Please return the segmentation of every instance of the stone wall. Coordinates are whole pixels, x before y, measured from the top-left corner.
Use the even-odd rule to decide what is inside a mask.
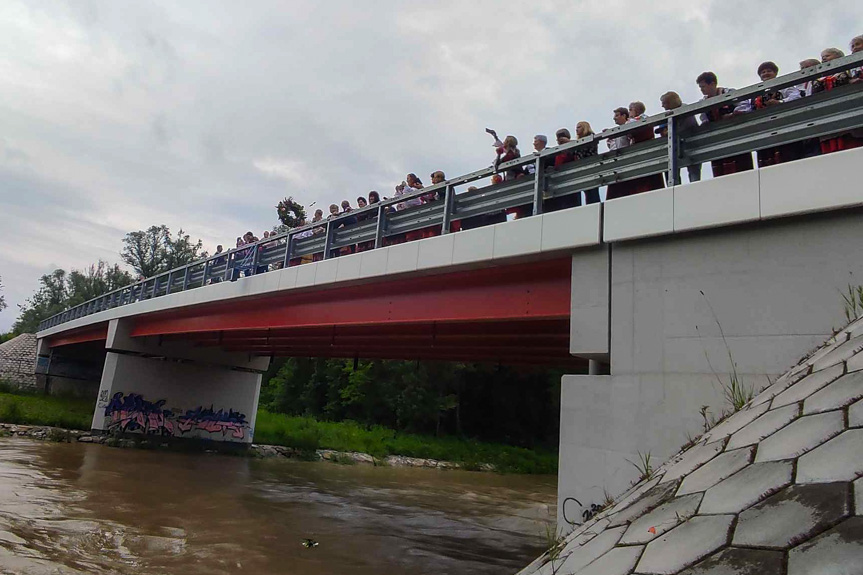
[[[0,345],[0,380],[17,386],[23,389],[33,390],[37,389],[37,381],[34,373],[36,360],[36,336],[32,334],[22,334]]]

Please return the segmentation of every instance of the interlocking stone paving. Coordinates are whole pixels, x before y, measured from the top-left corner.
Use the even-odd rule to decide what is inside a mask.
[[[741,549],[732,547],[716,553],[693,567],[680,572],[680,575],[770,575],[782,572],[784,565],[784,553],[777,551],[754,549]]]
[[[810,537],[814,534],[822,531],[850,513],[849,488],[848,483],[825,483],[808,485],[792,485],[741,513],[732,540],[733,545],[784,549]]]
[[[863,397],[863,371],[845,375],[809,397],[804,401],[804,414],[816,413],[841,408]]]
[[[759,444],[755,462],[785,459],[797,457],[820,445],[844,430],[844,416],[843,411],[835,411],[802,417],[764,440]]]
[[[741,410],[696,440],[695,445],[671,458],[657,469],[657,476],[631,487],[612,507],[587,524],[575,529],[566,540],[565,557],[549,564],[547,555],[532,563],[522,574],[629,575],[828,575],[863,574],[863,316],[788,371]]]
[[[790,372],[777,379],[772,385],[763,390],[749,403],[749,408],[759,406],[765,403],[769,404],[772,399],[806,376],[806,370],[792,375]]]
[[[752,460],[753,447],[748,447],[723,453],[685,478],[677,492],[677,496],[706,490],[728,477],[739,471],[749,464]]]
[[[860,478],[853,483],[853,487],[855,503],[855,514],[859,516],[859,515],[863,515],[863,478]]]
[[[613,514],[626,508],[631,504],[650,490],[660,482],[661,477],[656,477],[643,481],[624,493],[621,497],[611,509],[609,514]]]
[[[562,563],[562,572],[569,573],[573,573],[586,566],[614,548],[625,531],[625,527],[619,527],[617,528],[611,528],[598,535],[583,545],[568,550],[566,549],[561,553],[561,557],[565,557]]]
[[[778,461],[753,464],[709,489],[706,493],[699,510],[699,514],[732,513],[739,512],[791,483],[793,467],[792,462],[786,461]]]
[[[657,537],[672,529],[681,523],[694,516],[704,494],[697,493],[670,500],[652,511],[642,516],[632,523],[621,539],[621,544],[641,544],[648,543]]]
[[[677,479],[691,472],[700,466],[709,461],[723,451],[724,441],[720,440],[706,445],[697,445],[685,453],[678,463],[672,466],[666,471],[662,481],[665,482]]]
[[[718,440],[733,434],[756,419],[767,411],[770,407],[769,400],[759,405],[748,407],[741,410],[734,414],[724,421],[708,431],[702,438],[708,441]],[[789,380],[786,387],[776,388],[778,394],[792,384]],[[775,387],[779,382],[774,384]]]
[[[850,337],[847,331],[843,331],[838,333],[815,351],[811,356],[802,362],[802,365],[811,365],[818,361],[848,341]]]
[[[578,530],[578,534],[571,538],[566,547],[561,552],[561,556],[575,550],[578,546],[582,546],[600,534],[604,532],[609,525],[608,519],[604,519],[598,521],[586,523],[583,529]]]
[[[842,333],[848,333],[852,338],[857,336],[863,334],[863,316],[853,322],[843,329]]]
[[[769,436],[787,425],[792,421],[799,416],[800,410],[798,404],[793,404],[777,409],[772,409],[730,437],[728,442],[727,449],[731,450],[748,445],[752,445]]]
[[[644,548],[642,545],[615,548],[577,572],[575,575],[626,575],[630,573],[641,556]]]
[[[855,517],[846,520],[838,525],[815,538],[800,545],[790,550],[788,556],[788,575],[855,575],[860,573],[863,568],[863,518]]]
[[[611,526],[616,526],[625,524],[639,517],[662,502],[670,498],[678,488],[678,482],[664,483],[655,487],[648,492],[641,498],[630,506],[614,516],[608,517],[611,521]]]
[[[814,372],[839,364],[847,360],[863,349],[863,335],[851,339],[824,356],[813,363],[812,368]]]
[[[798,462],[796,483],[805,483],[843,481],[853,480],[863,474],[863,429],[853,429],[845,432],[801,457]]]
[[[859,427],[863,426],[863,400],[861,400],[856,402],[849,407],[849,415],[848,419],[849,427]]]
[[[840,377],[843,373],[843,365],[837,365],[829,368],[822,371],[813,373],[807,376],[776,397],[771,404],[772,409],[786,405],[792,404],[800,401],[811,395],[831,382]]]
[[[695,563],[727,543],[735,515],[715,515],[713,516],[696,516],[647,545],[647,546],[634,572],[641,574],[673,574]]]

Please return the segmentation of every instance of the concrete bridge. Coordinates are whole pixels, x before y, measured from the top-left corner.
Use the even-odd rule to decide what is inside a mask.
[[[230,276],[236,262],[222,255],[185,266],[88,302],[44,322],[38,335],[39,370],[50,378],[56,365],[74,365],[77,357],[103,363],[93,427],[251,443],[261,378],[272,356],[315,356],[493,361],[557,364],[572,370],[562,381],[559,500],[579,502],[565,511],[570,519],[604,498],[602,492],[619,493],[637,474],[631,463],[643,452],[664,460],[701,426],[702,405],[718,416],[724,405],[722,384],[735,372],[744,386],[764,387],[844,322],[840,292],[849,284],[863,284],[863,197],[859,175],[863,149],[851,150],[685,185],[676,174],[687,165],[863,126],[863,91],[859,85],[786,104],[685,134],[675,128],[679,119],[729,100],[740,99],[863,63],[859,54],[616,129],[502,166],[535,163],[537,175],[458,194],[458,187],[491,175],[483,169],[422,191],[440,190],[444,199],[405,212],[388,212],[386,204],[368,208],[369,219],[340,229],[332,219],[321,237],[304,238],[300,229],[255,247],[254,268],[279,263],[286,267],[234,281],[210,282]],[[609,202],[544,213],[548,200],[606,184],[667,171],[672,186]],[[557,153],[662,122],[670,126],[668,137],[547,171]],[[534,216],[451,233],[452,223],[522,205],[531,205]],[[387,247],[387,238],[438,225],[439,236]],[[336,258],[329,257],[338,247],[371,241],[376,249]],[[322,261],[287,267],[296,257],[321,252]]]

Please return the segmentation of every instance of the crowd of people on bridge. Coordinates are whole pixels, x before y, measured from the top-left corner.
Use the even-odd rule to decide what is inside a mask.
[[[293,237],[300,240],[325,233],[327,221],[339,217],[338,228],[346,227],[374,217],[374,211],[362,209],[388,199],[405,198],[386,209],[400,212],[444,199],[442,187],[423,195],[424,184],[415,173],[409,173],[402,182],[395,186],[392,198],[382,197],[376,190],[356,198],[356,207],[347,199],[331,204],[326,217],[320,208],[315,211],[311,221],[301,220],[299,227],[311,225]],[[751,99],[719,105],[701,114],[681,117],[676,129],[685,132],[706,124],[721,122],[758,110],[784,104],[822,92],[863,81],[863,67],[828,75],[796,86],[767,92]],[[863,146],[863,130],[852,131],[756,150],[758,167],[765,167],[799,159]],[[535,174],[537,163],[529,163],[514,167],[502,165],[521,157],[518,139],[511,134],[501,140],[494,129],[486,129],[493,138],[495,153],[491,186],[499,185]],[[658,189],[671,184],[667,174],[655,174],[608,184],[606,201]],[[451,232],[530,216],[534,207],[530,204],[507,209],[495,214],[469,217],[451,223]],[[629,131],[622,135],[603,139],[608,150],[615,151],[660,137],[667,137],[667,124]],[[268,270],[266,265],[255,266],[255,250],[248,246],[261,241],[251,231],[236,239],[235,267],[247,274]],[[550,171],[566,169],[567,164],[599,154],[599,140],[555,154],[542,168]],[[582,192],[585,204],[600,203],[600,190],[593,188],[576,193],[545,199],[542,207],[543,213],[582,205]],[[754,169],[752,153],[748,152],[711,161],[712,176],[718,177]],[[612,121],[618,126],[640,122],[646,118],[646,105],[639,100],[612,110]],[[698,75],[695,81],[705,100],[726,93],[730,89],[721,86],[716,73],[708,71]],[[440,224],[423,229],[387,237],[385,243],[390,245],[438,235],[441,231]],[[845,56],[839,48],[827,48],[821,52],[820,59],[804,59],[799,64],[801,70]],[[672,90],[660,95],[659,102],[663,110],[670,111],[684,106],[680,95]],[[779,68],[773,61],[765,61],[756,68],[756,75],[762,82],[770,81],[779,74]],[[374,240],[332,250],[331,257],[373,249]],[[580,120],[575,126],[575,139],[581,139],[595,134],[589,122]],[[569,143],[573,137],[568,127],[562,127],[553,134],[558,147]],[[548,135],[538,134],[533,137],[533,150],[537,155],[548,148]],[[689,183],[701,180],[702,166],[696,164],[687,166]],[[290,266],[323,259],[323,252],[291,259]],[[851,53],[863,52],[863,34],[850,40]],[[432,185],[446,182],[445,172],[438,170],[428,176]],[[257,245],[259,251],[274,244],[265,242]],[[272,232],[264,231],[262,237],[266,240]],[[478,190],[472,185],[463,194]],[[216,253],[222,253],[222,246],[218,246]],[[269,267],[280,267],[280,262]]]

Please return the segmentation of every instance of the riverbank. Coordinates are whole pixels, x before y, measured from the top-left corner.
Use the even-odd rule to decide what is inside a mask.
[[[555,474],[557,470],[557,452],[535,451],[518,447],[453,438],[441,438],[405,433],[379,426],[363,426],[350,421],[338,422],[322,422],[311,418],[295,417],[258,410],[255,433],[256,442],[246,453],[258,457],[283,457],[328,461],[345,464],[363,464],[474,470],[529,474]],[[160,448],[167,445],[156,436],[143,436],[133,439],[91,434],[90,427],[93,410],[93,402],[72,398],[2,392],[0,399],[0,433],[57,441],[76,441],[133,447]],[[199,448],[207,449],[206,441],[197,444]]]

